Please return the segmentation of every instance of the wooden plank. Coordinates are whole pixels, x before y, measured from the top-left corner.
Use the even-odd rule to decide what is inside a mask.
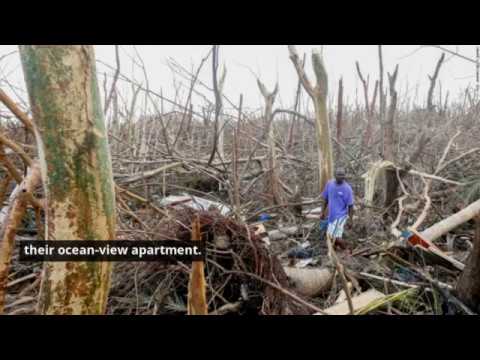
[[[192,269],[190,275],[188,291],[188,315],[208,315],[208,309],[206,293],[206,283],[204,269],[204,261],[192,261]],[[194,220],[192,226],[192,241],[200,241],[202,240],[199,216],[197,215]]]
[[[355,311],[357,311],[365,307],[374,301],[384,298],[386,295],[374,289],[371,289],[357,296],[352,298],[353,306]],[[348,303],[347,301],[344,301],[331,307],[323,311],[328,315],[349,315],[350,313]],[[314,315],[322,315],[318,313]]]
[[[409,229],[414,235],[408,240],[409,244],[427,253],[429,253],[442,259],[451,265],[458,270],[463,271],[465,267],[465,265],[457,260],[450,256],[449,256],[436,246],[432,241],[416,231],[412,229]]]

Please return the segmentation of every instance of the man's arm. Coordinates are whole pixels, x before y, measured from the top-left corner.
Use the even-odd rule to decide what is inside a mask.
[[[348,212],[350,219],[352,219],[354,214],[354,205],[350,205],[348,208]]]
[[[322,211],[321,220],[322,220],[326,219],[327,215],[328,207],[328,199],[324,199],[324,202]]]

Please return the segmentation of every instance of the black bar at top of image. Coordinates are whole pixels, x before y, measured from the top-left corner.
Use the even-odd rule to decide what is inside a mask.
[[[170,263],[200,261],[205,261],[205,252],[206,246],[204,241],[182,241],[176,240],[154,241],[130,241],[118,240],[108,241],[64,240],[48,241],[27,240],[18,242],[20,253],[19,261],[24,262],[46,261],[53,262],[93,262],[97,261],[116,262],[159,262]]]

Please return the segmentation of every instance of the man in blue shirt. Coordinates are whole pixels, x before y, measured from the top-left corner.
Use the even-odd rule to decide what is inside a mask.
[[[343,235],[345,226],[349,218],[353,218],[354,200],[353,191],[350,185],[345,181],[346,174],[344,169],[340,168],[336,170],[335,179],[328,182],[322,194],[322,196],[325,201],[325,209],[322,214],[322,219],[325,219],[326,215],[326,209],[328,209],[328,226],[327,235],[334,241],[335,247],[339,247],[344,250],[348,247],[346,245],[343,241]]]

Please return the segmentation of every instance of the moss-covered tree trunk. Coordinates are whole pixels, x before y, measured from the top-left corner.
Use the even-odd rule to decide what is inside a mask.
[[[47,201],[46,228],[46,240],[107,240],[115,238],[115,199],[110,154],[96,76],[93,46],[77,45],[47,46],[43,45],[24,45],[19,48],[32,109],[36,124],[36,134]],[[63,262],[59,263],[45,263],[39,302],[39,312],[43,314],[100,314],[105,312],[109,288],[111,267],[108,263]]]

